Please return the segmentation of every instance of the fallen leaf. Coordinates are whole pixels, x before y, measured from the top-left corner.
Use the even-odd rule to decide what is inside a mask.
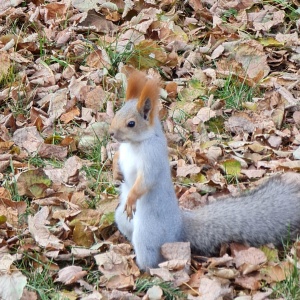
[[[260,285],[259,279],[258,279],[253,276],[249,277],[251,276],[241,277],[243,276],[235,278],[235,284],[239,285],[244,288],[252,290],[257,290],[261,288],[261,283]]]
[[[51,185],[51,181],[45,173],[43,169],[37,169],[35,170],[29,170],[21,173],[17,180],[17,186],[19,195],[25,195],[36,198],[40,198],[45,196],[47,188]]]
[[[68,148],[57,145],[41,143],[38,149],[38,153],[40,157],[45,158],[61,160],[64,160],[67,156],[68,152]]]
[[[196,174],[200,172],[201,170],[202,169],[195,164],[190,165],[186,165],[184,161],[183,160],[179,160],[178,162],[177,173],[177,177],[186,177],[188,175],[192,174]]]
[[[30,291],[25,288],[23,291],[23,293],[21,299],[22,300],[37,300],[38,298],[37,293],[34,291]]]
[[[153,287],[149,288],[146,294],[148,296],[149,300],[158,300],[162,299],[163,293],[162,289],[158,286],[151,286]]]
[[[60,249],[60,250],[64,248],[64,247],[60,240],[52,234],[50,232],[46,226],[47,220],[47,218],[49,214],[49,208],[45,205],[42,209],[33,216],[29,216],[28,219],[28,224],[29,230],[32,235],[37,243],[41,246],[47,248]]]
[[[8,299],[6,300],[13,299],[21,299],[21,297],[23,293],[24,288],[27,284],[27,280],[25,276],[19,271],[14,271],[8,274],[4,274],[0,275],[0,297],[3,299]]]
[[[241,173],[246,175],[249,179],[256,178],[261,178],[266,172],[266,171],[262,169],[260,170],[250,169],[252,170],[248,169],[250,170],[241,170]]]
[[[5,51],[1,51],[0,54],[0,59],[1,63],[0,68],[0,80],[3,80],[7,75],[8,77],[9,68],[10,70],[11,65],[8,53]]]
[[[69,123],[70,121],[74,120],[75,117],[80,115],[80,111],[78,107],[77,106],[73,108],[67,112],[62,114],[60,118],[61,121],[65,123]]]
[[[239,161],[232,159],[228,160],[227,160],[223,162],[222,162],[221,166],[223,167],[226,174],[228,175],[235,176],[239,176],[241,172],[241,163]]]
[[[55,279],[54,282],[61,282],[67,285],[77,282],[81,279],[88,274],[88,272],[82,270],[82,267],[76,266],[68,266],[58,271],[58,278]]]
[[[20,271],[15,268],[12,268],[12,263],[14,262],[14,258],[9,254],[5,254],[1,257],[0,255],[0,299],[20,299],[22,295],[23,290],[27,283],[27,279]]]
[[[75,226],[73,232],[73,240],[77,245],[87,247],[87,248],[91,247],[94,243],[95,242],[93,233],[89,227],[78,220],[78,221],[75,222]]]
[[[203,107],[198,111],[197,116],[193,118],[193,124],[197,125],[198,124],[201,122],[205,122],[212,118],[216,116],[216,112],[212,110],[208,107]]]
[[[256,248],[252,247],[248,248],[250,249],[235,252],[235,256],[233,261],[237,267],[238,268],[244,264],[259,266],[267,261],[267,259],[264,253],[260,250]]]
[[[44,142],[43,138],[42,138],[37,129],[34,125],[33,127],[26,127],[18,129],[14,132],[13,138],[12,138],[16,145],[25,149],[30,153],[35,152],[37,151],[40,144]]]
[[[200,280],[199,292],[200,296],[198,298],[201,300],[217,300],[224,297],[231,297],[232,295],[232,290],[229,286],[229,282],[222,283],[222,282],[215,278],[211,279],[210,279],[206,277],[202,277]]]

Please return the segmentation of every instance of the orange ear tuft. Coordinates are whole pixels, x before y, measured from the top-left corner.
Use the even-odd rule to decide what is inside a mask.
[[[137,104],[137,110],[141,113],[148,116],[151,125],[153,124],[155,116],[157,112],[159,93],[160,92],[159,81],[155,79],[149,79],[146,83],[143,88]]]
[[[129,75],[127,87],[126,96],[126,101],[137,98],[139,98],[144,87],[147,81],[146,74],[140,71],[135,70]]]

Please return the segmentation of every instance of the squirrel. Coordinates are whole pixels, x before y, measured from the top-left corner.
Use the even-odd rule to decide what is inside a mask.
[[[158,115],[158,105],[160,88],[158,79],[147,79],[146,74],[140,71],[133,71],[128,80],[125,105],[115,115],[110,125],[109,132],[112,137],[120,143],[119,151],[115,155],[113,161],[113,173],[114,179],[123,179],[120,189],[120,202],[115,212],[115,220],[120,232],[132,242],[135,251],[137,264],[140,269],[146,270],[157,266],[163,259],[160,250],[162,245],[166,243],[184,241],[190,242],[192,250],[201,255],[209,256],[217,254],[223,243],[236,242],[256,246],[272,243],[278,247],[286,238],[296,238],[300,231],[300,173],[287,173],[274,176],[258,188],[237,197],[227,197],[192,211],[182,210],[179,206],[172,182],[168,153],[167,142]]]

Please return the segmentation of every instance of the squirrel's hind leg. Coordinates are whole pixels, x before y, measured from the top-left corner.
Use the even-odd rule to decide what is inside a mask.
[[[149,233],[149,228],[143,228],[143,226],[135,226],[134,229],[132,239],[132,244],[133,244],[136,256],[136,261],[139,268],[146,271],[150,268],[154,268],[158,266],[158,264],[162,262],[163,258],[161,254],[161,243],[157,237],[153,234]],[[158,231],[156,234],[161,235]]]

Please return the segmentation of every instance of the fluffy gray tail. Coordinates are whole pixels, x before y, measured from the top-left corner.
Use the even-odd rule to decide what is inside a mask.
[[[277,245],[290,238],[295,239],[300,233],[300,174],[294,173],[286,173],[286,174],[275,176],[258,188],[250,192],[238,197],[225,198],[194,211],[183,211],[185,237],[196,251],[203,255],[213,255],[217,253],[222,243],[237,242],[257,246],[269,243]]]

